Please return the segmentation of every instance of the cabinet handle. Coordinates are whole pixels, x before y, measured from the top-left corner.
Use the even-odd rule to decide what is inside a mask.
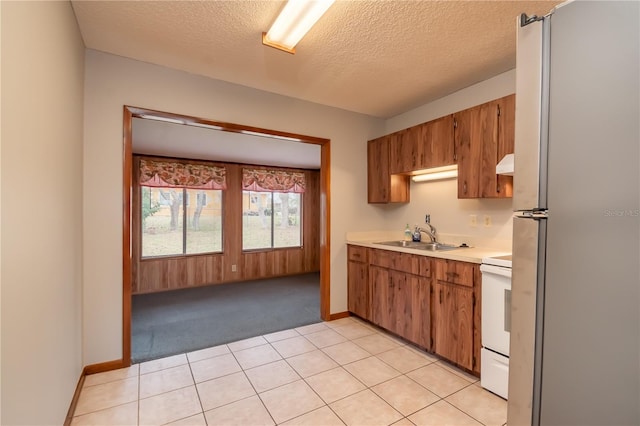
[[[439,293],[439,303],[442,304],[442,290],[440,290]]]
[[[457,160],[456,146],[455,139],[455,133],[456,133],[455,129],[457,129],[457,121],[455,118],[453,124],[454,124],[453,128],[454,128],[453,147],[453,159],[455,163]]]
[[[355,253],[351,255],[355,258],[360,258],[360,254],[359,253]]]
[[[496,188],[496,192],[499,193],[501,192],[501,189],[499,183]]]
[[[447,277],[452,277],[454,278],[459,277],[459,274],[455,272],[446,272]]]
[[[463,187],[463,193],[465,193],[466,195],[467,191],[467,184],[468,183],[464,182]]]

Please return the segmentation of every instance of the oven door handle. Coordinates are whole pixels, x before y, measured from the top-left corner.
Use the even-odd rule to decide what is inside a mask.
[[[510,332],[511,324],[511,289],[505,289],[504,292],[504,332]]]

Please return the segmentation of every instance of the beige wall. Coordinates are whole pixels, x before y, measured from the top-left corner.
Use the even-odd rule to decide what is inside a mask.
[[[62,424],[81,372],[81,266],[83,70],[84,48],[71,6],[68,2],[2,2],[2,106],[1,211],[2,353],[2,424]]]
[[[411,203],[403,206],[385,206],[380,209],[387,211],[387,222],[384,230],[395,230],[402,231],[407,223],[420,225],[424,223],[425,213],[430,213],[432,222],[442,234],[461,234],[490,239],[511,240],[512,234],[512,206],[511,199],[457,199],[457,181],[453,180],[422,183],[411,182]],[[380,134],[387,134],[495,99],[515,93],[515,69],[464,89],[443,98],[387,120],[385,124],[385,130]],[[492,222],[491,227],[483,227],[482,220],[485,215],[490,215]],[[476,227],[469,226],[469,215],[476,215],[478,222]]]
[[[358,224],[369,229],[380,228],[383,217],[366,203],[366,141],[382,131],[383,121],[366,116],[281,96],[99,52],[88,50],[86,54],[85,94],[83,230],[84,252],[83,336],[84,364],[91,364],[121,358],[122,342],[122,258],[122,105],[135,106],[331,139],[331,313],[346,311],[346,258],[345,233]]]

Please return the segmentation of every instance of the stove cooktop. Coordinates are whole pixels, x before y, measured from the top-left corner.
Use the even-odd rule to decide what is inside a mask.
[[[504,255],[502,256],[488,257],[482,259],[482,263],[485,264],[504,267],[511,268],[512,266],[512,255]]]

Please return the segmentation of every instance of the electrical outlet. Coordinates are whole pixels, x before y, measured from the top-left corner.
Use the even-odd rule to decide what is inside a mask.
[[[492,223],[492,220],[490,215],[484,215],[484,226],[487,227],[491,227]]]
[[[231,266],[231,271],[233,272],[237,272],[237,265],[233,264]]]
[[[477,215],[473,214],[471,215],[469,215],[469,226],[472,227],[477,227]]]

